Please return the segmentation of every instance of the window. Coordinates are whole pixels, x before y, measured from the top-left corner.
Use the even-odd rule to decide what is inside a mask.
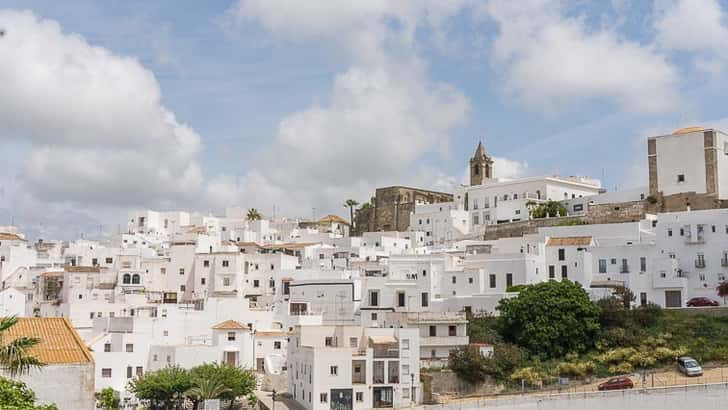
[[[673,233],[672,229],[670,228],[668,228],[667,231],[667,235],[668,237],[672,237]]]
[[[647,264],[646,257],[640,257],[640,272],[646,272],[646,266]]]
[[[222,263],[222,267],[229,267],[229,261],[227,260],[223,260]]]
[[[136,369],[136,375],[140,377],[144,375],[144,368],[140,367],[142,366],[137,366]]]
[[[405,305],[405,293],[403,292],[398,292],[397,295],[397,306],[400,307],[404,307]]]
[[[448,328],[448,336],[457,336],[457,333],[456,326],[452,325],[449,325]]]
[[[677,177],[677,182],[680,183],[684,183],[685,181],[685,175],[683,174],[678,174]]]
[[[410,395],[410,389],[408,388],[403,388],[402,391],[402,398],[404,399],[408,399]]]
[[[259,286],[259,280],[253,280],[253,286],[254,288],[258,288]]]
[[[509,287],[513,285],[513,274],[511,273],[507,273],[506,276],[506,287]]]
[[[566,265],[562,265],[561,268],[561,275],[562,279],[566,279],[567,277],[567,267]]]
[[[640,305],[642,306],[646,306],[647,304],[647,293],[645,292],[641,292],[640,295]]]
[[[133,376],[133,367],[131,366],[127,366],[126,373],[126,377],[128,378],[132,378]]]
[[[404,376],[408,376],[410,372],[410,368],[408,364],[403,364],[402,367],[402,375]]]
[[[140,276],[139,274],[136,274],[132,275],[132,284],[140,284]]]
[[[325,337],[325,346],[330,347],[331,347],[335,346],[334,339],[333,337]]]
[[[489,277],[489,284],[490,288],[495,288],[496,286],[496,275],[494,274],[490,274]]]
[[[159,355],[155,354],[153,356],[153,361],[156,362],[158,361],[158,356]]]
[[[475,283],[474,282],[474,279],[471,277],[468,278],[468,283],[471,284]]]
[[[456,284],[457,282],[457,278],[456,276],[452,276],[452,280],[451,278],[453,284]]]
[[[125,351],[128,353],[132,353],[134,351],[134,347],[133,344],[129,343],[125,345]]]
[[[210,264],[209,260],[204,260],[203,263],[203,267],[207,267],[206,268],[210,266]]]
[[[169,334],[168,330],[164,330],[163,332],[163,336],[168,336]]]
[[[364,393],[362,392],[356,392],[356,401],[359,402],[363,402],[364,400]]]
[[[404,350],[409,350],[409,339],[401,339],[401,349]]]
[[[583,211],[583,204],[574,204],[573,207],[573,211],[575,212],[579,212]]]
[[[602,274],[607,273],[607,260],[605,259],[599,259],[598,264],[598,272]]]
[[[555,269],[554,265],[549,265],[549,277],[550,279],[554,279],[555,277]]]
[[[421,306],[424,307],[428,307],[429,305],[429,296],[428,292],[423,292],[421,295]]]
[[[372,321],[376,321],[378,318],[377,313],[373,312],[372,314],[371,312],[371,319]]]
[[[227,340],[230,341],[235,341],[236,339],[236,333],[234,332],[227,332]]]
[[[473,214],[472,219],[472,224],[475,225],[479,225],[480,221],[479,220],[479,215],[477,214]]]
[[[350,347],[354,348],[358,347],[358,338],[354,337],[350,337]]]
[[[436,326],[432,325],[430,326],[429,327],[429,335],[430,337],[434,337],[437,336]]]
[[[112,369],[110,368],[102,368],[102,369],[101,373],[103,378],[111,378],[112,376]]]
[[[327,393],[320,393],[320,402],[325,403],[328,401],[327,398]]]
[[[185,273],[185,272],[184,268],[180,268],[179,270],[179,274],[182,275],[186,274]]]
[[[558,260],[560,261],[564,261],[565,259],[565,249],[561,248],[563,249],[558,249]]]
[[[105,263],[107,264],[111,264],[113,263],[113,259],[114,258],[109,257],[105,258]]]
[[[166,274],[166,267],[161,267],[160,269],[160,273],[162,274]]]
[[[104,346],[104,352],[111,352],[111,343],[105,343]]]
[[[201,285],[205,285],[206,283],[206,278],[201,278]]]
[[[330,374],[333,376],[337,376],[338,372],[338,366],[330,366]]]
[[[615,258],[611,258],[610,263],[610,264],[615,265],[617,264],[617,259]]]
[[[379,291],[377,290],[370,290],[369,295],[369,305],[372,306],[378,306],[378,301]]]
[[[184,285],[180,285],[180,290],[181,292],[185,292],[186,290],[186,286]]]
[[[129,274],[124,274],[122,280],[123,284],[130,284],[131,282],[131,275]]]
[[[274,341],[274,346],[272,347],[276,350],[280,350],[281,348],[281,341]]]

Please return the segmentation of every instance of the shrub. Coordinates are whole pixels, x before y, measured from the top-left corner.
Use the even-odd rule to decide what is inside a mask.
[[[472,384],[484,381],[487,375],[485,362],[486,358],[481,355],[479,349],[469,347],[456,350],[450,352],[448,363],[449,368],[460,378]]]
[[[609,373],[615,375],[622,374],[626,374],[633,373],[634,369],[631,363],[627,362],[622,362],[622,363],[615,365],[609,367]]]
[[[541,376],[536,370],[531,367],[524,367],[512,373],[510,378],[512,381],[519,382],[522,380],[528,385],[534,386],[538,384],[541,380]]]

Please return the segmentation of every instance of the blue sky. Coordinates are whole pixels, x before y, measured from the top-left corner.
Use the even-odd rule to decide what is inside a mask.
[[[285,1],[281,0],[70,2],[5,0],[0,5],[0,81],[13,86],[0,88],[0,143],[7,165],[0,175],[0,224],[17,223],[33,236],[64,237],[114,231],[128,209],[144,207],[217,211],[232,204],[295,216],[345,212],[340,204],[348,197],[364,202],[375,186],[400,183],[447,190],[462,180],[465,164],[478,141],[483,139],[501,177],[554,174],[597,176],[609,190],[646,184],[645,137],[693,124],[727,128],[728,2],[721,0],[682,1],[470,1]]]

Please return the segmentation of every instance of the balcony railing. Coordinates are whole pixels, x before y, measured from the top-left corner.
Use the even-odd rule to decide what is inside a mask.
[[[704,259],[696,259],[695,262],[695,267],[698,268],[704,268],[706,267],[706,263]]]

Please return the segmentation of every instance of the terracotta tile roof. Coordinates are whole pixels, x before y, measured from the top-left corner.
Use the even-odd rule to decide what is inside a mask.
[[[340,223],[348,225],[350,225],[348,221],[345,219],[337,215],[330,214],[325,216],[318,221],[320,223]]]
[[[207,228],[203,226],[197,226],[199,227],[194,227],[188,230],[188,233],[192,233],[205,234],[207,233]]]
[[[96,266],[95,267],[85,266],[65,266],[64,269],[67,272],[89,273],[99,273],[100,271],[100,267]]]
[[[94,360],[89,350],[67,318],[49,318],[19,318],[17,323],[4,332],[3,336],[8,342],[21,337],[35,337],[41,340],[39,344],[30,349],[30,354],[44,363],[49,364],[93,363]]]
[[[590,246],[592,243],[592,236],[574,236],[572,237],[549,237],[546,246]]]
[[[25,239],[20,236],[16,234],[4,232],[0,232],[0,241],[3,240],[12,240],[25,241]]]
[[[212,329],[221,330],[235,330],[248,329],[248,326],[246,325],[241,324],[241,323],[234,320],[227,320],[225,321],[213,326]]]
[[[237,242],[237,246],[242,247],[256,247],[260,248],[261,246],[255,242]]]

